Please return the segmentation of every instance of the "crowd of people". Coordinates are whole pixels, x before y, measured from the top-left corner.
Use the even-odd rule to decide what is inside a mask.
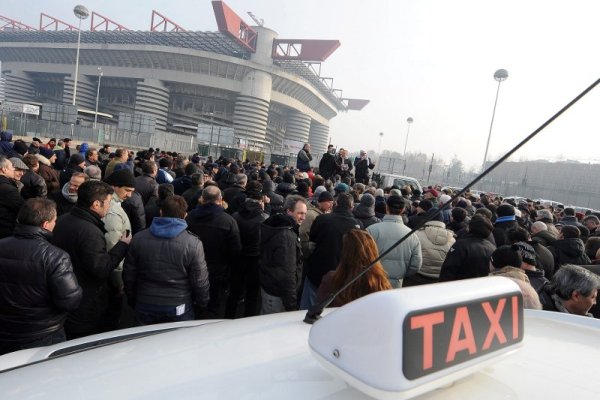
[[[333,299],[332,306],[340,306],[376,291],[455,280],[484,277],[493,274],[507,276],[521,287],[526,307],[599,317],[594,305],[600,279],[592,272],[600,261],[600,221],[597,215],[580,215],[571,208],[553,208],[529,200],[516,203],[497,197],[469,193],[453,199],[453,192],[430,186],[421,193],[408,187],[377,187],[369,177],[374,164],[364,151],[351,161],[346,150],[329,147],[316,168],[308,143],[299,153],[295,167],[211,157],[189,156],[153,149],[135,152],[106,145],[97,150],[84,142],[71,149],[70,139],[13,141],[9,132],[1,132],[0,149],[0,354],[54,343],[129,326],[207,318],[231,318],[305,309],[330,297],[372,264],[369,270]],[[399,246],[395,242],[409,235]],[[386,256],[375,262],[384,251]]]

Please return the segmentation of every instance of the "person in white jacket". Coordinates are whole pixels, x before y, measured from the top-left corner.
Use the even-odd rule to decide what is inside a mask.
[[[421,268],[416,274],[404,279],[403,283],[403,287],[432,283],[438,282],[441,267],[449,250],[456,240],[452,231],[448,229],[442,221],[432,220],[427,223],[415,233],[418,238],[421,245],[422,257],[422,264]]]

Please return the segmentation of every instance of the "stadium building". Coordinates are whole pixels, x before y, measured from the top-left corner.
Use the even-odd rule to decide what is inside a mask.
[[[340,112],[362,109],[369,101],[343,98],[341,90],[333,88],[333,79],[319,76],[321,63],[341,45],[337,40],[296,40],[280,39],[275,31],[265,27],[253,16],[257,26],[249,26],[222,1],[212,1],[219,32],[188,31],[157,12],[153,11],[150,31],[132,31],[97,13],[92,11],[90,31],[86,31],[45,14],[41,15],[39,29],[0,15],[0,57],[6,102],[39,105],[43,109],[39,118],[69,124],[64,115],[73,114],[73,125],[88,127],[97,119],[99,130],[133,130],[132,121],[143,121],[141,130],[156,136],[173,136],[193,150],[197,143],[254,150],[260,153],[289,155],[300,143],[309,142],[315,154],[323,154],[329,141],[329,121]],[[80,39],[77,81],[75,75],[79,33]],[[74,101],[75,105],[70,113],[67,109]]]

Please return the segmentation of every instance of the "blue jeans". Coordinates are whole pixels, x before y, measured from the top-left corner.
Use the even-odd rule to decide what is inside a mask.
[[[61,329],[57,331],[40,338],[31,341],[25,342],[4,342],[0,341],[0,355],[6,354],[12,352],[20,350],[29,349],[39,347],[47,346],[59,343],[66,341],[65,331],[62,327]]]
[[[137,326],[173,322],[193,320],[195,316],[192,304],[185,303],[183,306],[185,308],[184,312],[177,316],[177,306],[165,305],[156,305],[137,303],[135,307],[135,322]]]
[[[308,308],[316,303],[316,297],[318,288],[311,283],[308,278],[305,278],[300,305],[300,310],[308,310]]]

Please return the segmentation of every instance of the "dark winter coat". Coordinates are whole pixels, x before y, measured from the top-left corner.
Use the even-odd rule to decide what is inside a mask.
[[[568,238],[554,241],[548,248],[554,256],[555,266],[556,269],[565,264],[586,265],[591,264],[591,261],[585,252],[585,247],[583,241],[577,238]]]
[[[547,247],[553,243],[557,240],[557,237],[549,231],[548,230],[544,230],[537,233],[533,236],[532,235],[532,240],[542,245]]]
[[[233,214],[233,217],[237,222],[240,233],[242,247],[241,256],[260,256],[260,240],[261,224],[269,217],[263,210],[258,202],[252,201],[245,201],[240,207],[239,211]]]
[[[137,192],[133,192],[131,196],[121,203],[123,209],[127,215],[131,224],[132,234],[135,234],[145,229],[146,229],[146,218],[144,206],[141,195]]]
[[[245,188],[236,183],[236,184],[230,186],[223,191],[223,200],[227,203],[228,207],[227,211],[230,215],[237,211],[241,203],[245,202]],[[239,197],[240,193],[244,194],[243,197]]]
[[[334,155],[328,153],[324,153],[319,164],[319,173],[325,180],[330,179],[336,174],[337,170],[337,164]]]
[[[297,310],[297,291],[300,284],[302,272],[302,253],[298,233],[298,224],[289,216],[285,214],[277,214],[266,220],[261,227],[261,259],[259,271],[260,284],[263,290],[273,296],[280,297],[286,310],[286,311]]]
[[[311,169],[310,165],[310,161],[312,161],[312,155],[308,152],[303,149],[301,150],[300,150],[297,156],[297,169],[303,172],[307,172]]]
[[[508,239],[508,232],[509,230],[518,228],[518,223],[515,219],[514,221],[510,221],[500,222],[495,223],[492,233],[496,244],[496,246],[509,245],[510,243]]]
[[[456,241],[447,254],[440,271],[440,282],[480,277],[487,276],[490,271],[490,259],[495,247],[488,239],[478,237],[468,232],[464,237]]]
[[[270,215],[278,214],[283,212],[284,197],[282,195],[278,194],[273,191],[274,185],[273,180],[263,180],[263,193],[269,198],[270,202],[265,205],[265,212]]]
[[[551,279],[554,274],[555,270],[555,263],[553,255],[545,246],[535,240],[527,241],[534,249],[536,254],[536,268],[544,271],[545,277]]]
[[[199,237],[203,244],[211,282],[215,280],[225,280],[227,276],[229,268],[237,261],[241,250],[241,243],[239,230],[236,222],[231,215],[227,214],[223,208],[215,204],[201,204],[189,213],[186,219],[188,225],[188,229]]]
[[[16,182],[4,176],[0,176],[0,238],[8,237],[12,235],[16,222],[17,215],[25,200],[21,196],[17,187]]]
[[[133,238],[124,264],[123,277],[129,304],[133,306],[137,303],[174,306],[194,303],[202,308],[208,304],[209,296],[209,281],[203,246],[199,238],[187,230],[187,224],[183,219],[158,217],[154,219],[150,228],[142,231]]]
[[[158,198],[158,187],[159,185],[156,181],[155,177],[146,174],[140,176],[135,178],[135,191],[139,193],[142,199],[144,206],[147,205],[148,201],[152,198]]]
[[[363,225],[364,229],[375,223],[381,222],[381,219],[377,218],[375,215],[374,209],[363,206],[359,204],[354,208],[352,213],[355,218],[360,221]]]
[[[362,229],[363,227],[361,222],[352,216],[349,210],[334,208],[332,213],[319,215],[312,224],[309,237],[311,242],[315,242],[315,247],[305,266],[306,273],[309,280],[316,288],[320,285],[322,277],[328,272],[336,269],[338,265],[341,255],[343,236],[352,229]]]
[[[355,175],[356,181],[361,183],[368,184],[369,182],[369,169],[374,167],[370,158],[361,159],[360,157],[356,157],[354,163],[355,171]]]
[[[188,189],[192,186],[192,180],[191,176],[185,175],[175,179],[172,183],[174,187],[174,193],[177,195],[181,195]]]
[[[288,196],[289,195],[296,194],[298,193],[296,187],[296,185],[290,183],[284,182],[282,182],[277,185],[275,192],[284,198]]]
[[[543,287],[543,286],[549,283],[549,280],[545,276],[544,271],[539,269],[534,270],[536,271],[528,270],[523,270],[529,279],[531,285],[539,294]]]
[[[61,329],[67,317],[67,312],[77,308],[82,298],[82,291],[73,272],[73,268],[68,254],[48,241],[52,234],[40,227],[17,225],[14,236],[0,240],[0,332],[0,342],[18,342],[31,341],[44,337]]]
[[[47,187],[45,182],[42,177],[32,170],[27,170],[21,178],[20,181],[24,186],[21,190],[21,196],[25,199],[33,198],[35,197],[46,198],[48,193]]]
[[[76,206],[68,213],[59,218],[53,233],[52,243],[64,250],[70,255],[74,271],[78,281],[83,290],[83,297],[79,308],[69,314],[65,327],[68,336],[79,336],[97,333],[102,327],[102,318],[105,314],[109,303],[107,282],[111,273],[120,263],[127,251],[128,245],[120,240],[109,252],[106,245],[104,224],[98,215],[89,210]]]
[[[182,194],[182,196],[186,201],[188,205],[188,212],[190,211],[197,206],[203,190],[201,187],[191,187]]]

